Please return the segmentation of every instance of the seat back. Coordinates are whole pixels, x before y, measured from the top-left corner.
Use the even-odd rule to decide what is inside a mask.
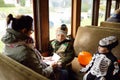
[[[115,28],[119,28],[120,30],[120,23],[116,22],[110,22],[104,21],[100,23],[100,26],[107,27]]]
[[[120,43],[120,30],[115,28],[101,27],[87,26],[85,27],[79,27],[77,31],[76,37],[74,43],[74,45],[75,55],[78,56],[79,52],[83,51],[87,51],[93,54],[97,51],[98,45],[99,40],[105,37],[114,35],[115,37],[116,35]],[[113,54],[119,59],[120,59],[120,44],[112,50]]]
[[[34,71],[23,65],[8,57],[0,53],[0,80],[49,80],[47,78],[39,74]]]

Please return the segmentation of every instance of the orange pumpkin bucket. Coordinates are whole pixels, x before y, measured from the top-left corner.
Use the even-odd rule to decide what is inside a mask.
[[[89,64],[89,62],[90,62],[92,58],[92,54],[91,53],[86,51],[83,51],[78,54],[78,59],[79,63],[83,66],[87,66],[85,65]]]

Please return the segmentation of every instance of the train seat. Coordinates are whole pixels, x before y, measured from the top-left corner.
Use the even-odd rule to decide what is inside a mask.
[[[27,67],[23,65],[8,57],[0,53],[0,80],[49,80],[47,78],[39,74]]]
[[[98,45],[99,40],[102,38],[112,35],[114,35],[118,37],[120,43],[120,30],[119,30],[115,28],[102,27],[94,26],[86,26],[84,27],[80,27],[78,28],[76,36],[74,42],[74,48],[76,57],[73,59],[72,64],[72,69],[75,73],[76,74],[75,78],[76,76],[76,80],[82,80],[82,78],[84,74],[80,73],[79,74],[79,70],[83,67],[79,64],[78,60],[78,56],[79,52],[83,51],[87,51],[93,54],[96,52]],[[120,59],[120,51],[119,47],[120,49],[120,44],[115,48],[114,47],[113,52],[118,59]]]
[[[112,22],[102,21],[101,23],[100,21],[100,26],[106,27],[119,28],[120,28],[120,23],[116,22]]]

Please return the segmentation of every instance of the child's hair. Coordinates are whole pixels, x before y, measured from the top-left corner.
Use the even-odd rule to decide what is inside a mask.
[[[67,25],[66,24],[62,24],[60,28],[62,30],[66,32],[67,34],[68,30]]]
[[[32,30],[32,27],[33,21],[32,17],[31,17],[27,15],[26,16],[24,15],[19,15],[14,18],[12,14],[9,14],[7,17],[7,25],[11,24],[12,29],[17,30],[15,31],[19,31],[25,28],[27,31]]]
[[[65,34],[66,35],[67,35],[68,29],[66,25],[64,24],[61,25],[61,26],[56,29],[56,34],[61,33],[61,32]]]
[[[108,48],[110,51],[113,47],[114,48],[119,44],[118,40],[116,36],[110,36],[106,37],[100,40],[99,42],[99,46]]]
[[[64,30],[64,32],[67,28],[66,24],[62,24],[61,26],[61,30]]]

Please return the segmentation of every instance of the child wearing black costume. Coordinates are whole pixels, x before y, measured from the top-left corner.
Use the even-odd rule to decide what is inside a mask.
[[[83,78],[83,80],[120,80],[118,77],[118,73],[119,69],[117,58],[114,56],[112,52],[111,52],[113,48],[114,48],[118,45],[118,41],[116,37],[114,36],[110,36],[105,38],[104,38],[99,41],[98,51],[95,53],[91,61],[86,67],[81,69],[80,72],[86,72],[86,73]]]

